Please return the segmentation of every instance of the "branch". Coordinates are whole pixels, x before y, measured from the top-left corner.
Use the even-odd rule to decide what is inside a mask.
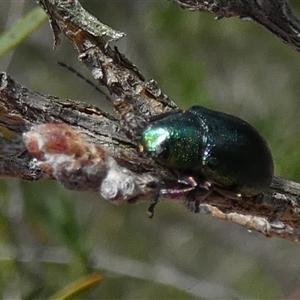
[[[113,118],[98,108],[87,104],[38,94],[30,91],[16,82],[3,72],[0,78],[0,121],[2,137],[2,148],[9,154],[3,155],[1,172],[3,176],[17,177],[32,180],[47,178],[54,178],[68,188],[80,190],[93,190],[98,192],[108,200],[114,203],[146,201],[153,200],[157,192],[159,181],[174,188],[178,186],[177,178],[167,169],[157,165],[152,159],[139,157],[136,150],[136,141],[125,134],[124,127],[138,124],[147,120],[147,116],[151,116],[171,110],[177,107],[160,89],[154,80],[146,81],[135,66],[129,61],[116,48],[112,49],[108,42],[123,35],[96,21],[91,15],[84,11],[76,0],[68,1],[41,0],[40,3],[49,14],[55,38],[55,45],[59,45],[59,34],[63,33],[70,41],[78,52],[80,60],[88,67],[96,80],[101,84],[107,87],[112,96],[112,101],[118,118]],[[214,192],[203,200],[200,192],[195,196],[201,201],[200,212],[210,214],[218,218],[238,223],[250,229],[258,231],[267,236],[276,236],[299,242],[300,184],[275,177],[269,191],[260,197],[249,198],[240,200],[231,200]],[[185,195],[171,195],[162,191],[161,200],[178,202],[186,207],[192,206]],[[86,27],[86,20],[93,20],[90,24]],[[11,163],[17,158],[19,163]],[[97,184],[93,181],[96,176]]]
[[[292,11],[286,0],[205,0],[168,0],[177,4],[181,7],[193,11],[198,11],[209,12],[215,14],[217,19],[220,19],[226,17],[238,16],[244,20],[251,20],[261,25],[281,39],[285,43],[299,51],[300,51],[300,20]]]

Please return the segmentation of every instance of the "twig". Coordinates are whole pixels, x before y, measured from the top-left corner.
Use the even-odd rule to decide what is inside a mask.
[[[181,7],[193,11],[200,11],[213,13],[217,19],[233,17],[234,16],[238,16],[243,20],[251,20],[261,25],[281,39],[285,43],[299,51],[300,51],[300,20],[292,11],[286,0],[281,0],[203,0],[168,0],[177,4]]]
[[[116,192],[112,196],[106,195],[108,199],[114,202],[134,202],[153,199],[157,189],[156,183],[160,180],[169,185],[176,187],[177,181],[173,174],[150,159],[139,157],[136,150],[136,141],[127,137],[123,129],[126,124],[110,116],[96,107],[55,97],[48,97],[32,92],[12,80],[7,74],[3,73],[0,79],[0,124],[2,128],[3,143],[7,146],[6,152],[20,160],[15,164],[5,154],[2,161],[1,175],[24,178],[31,180],[41,179],[54,174],[39,170],[39,165],[26,150],[22,138],[22,134],[28,131],[32,125],[57,122],[67,124],[84,139],[83,145],[91,144],[96,145],[107,155],[101,161],[107,170],[100,180],[114,187],[116,173],[120,178]],[[82,8],[76,0],[68,1],[41,0],[39,1],[49,14],[57,45],[59,40],[59,34],[63,33],[70,41],[79,53],[80,59],[90,70],[95,79],[101,84],[107,87],[112,96],[117,115],[122,121],[132,118],[138,120],[176,108],[175,104],[166,95],[162,93],[155,81],[146,81],[135,66],[129,61],[116,49],[111,49],[108,43],[111,38],[119,37],[120,33],[115,35],[114,31],[106,26],[96,34],[82,26],[77,18],[75,23],[72,15],[77,8],[83,14]],[[268,236],[276,236],[299,242],[299,234],[300,222],[298,217],[300,208],[300,184],[279,178],[274,178],[271,188],[261,197],[255,197],[238,201],[225,198],[217,193],[213,193],[202,202],[200,212],[208,213],[216,217],[240,224],[252,230],[256,230]],[[173,196],[166,194],[161,200],[174,201],[188,206],[186,196]],[[154,176],[158,168],[161,177]],[[33,127],[33,132],[41,128]],[[201,201],[201,195],[197,195],[197,199]],[[100,193],[104,192],[101,184]],[[70,10],[68,5],[74,5]],[[99,21],[98,26],[103,26]]]

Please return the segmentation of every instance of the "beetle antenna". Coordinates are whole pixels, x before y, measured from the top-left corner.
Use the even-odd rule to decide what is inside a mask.
[[[112,101],[111,97],[102,90],[97,86],[90,80],[88,79],[72,67],[62,62],[58,62],[58,64],[62,67],[66,68],[67,69],[71,72],[75,74],[77,76],[82,79],[88,84],[94,88],[96,90],[102,94],[105,98],[105,99],[111,103]]]

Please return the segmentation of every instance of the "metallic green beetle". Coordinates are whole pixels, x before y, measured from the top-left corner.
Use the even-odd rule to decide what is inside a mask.
[[[206,181],[217,187],[242,196],[254,196],[264,191],[271,183],[273,175],[273,159],[267,143],[257,130],[248,123],[237,117],[198,106],[194,106],[187,110],[181,110],[165,114],[149,124],[142,132],[139,147],[139,151],[152,157],[162,164],[193,178],[199,183]]]

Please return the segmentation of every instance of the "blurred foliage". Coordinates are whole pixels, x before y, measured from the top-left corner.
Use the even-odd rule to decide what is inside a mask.
[[[73,193],[65,190],[55,182],[23,182],[8,179],[0,182],[0,299],[48,299],[73,282],[96,271],[104,275],[104,279],[96,288],[81,295],[82,299],[214,299],[219,298],[284,299],[300,286],[299,275],[300,258],[298,245],[279,239],[268,239],[256,233],[250,233],[244,228],[202,215],[194,215],[175,205],[168,203],[160,203],[153,219],[147,219],[147,204],[114,206],[94,194]],[[167,1],[124,1],[86,0],[81,3],[103,22],[128,35],[116,43],[120,50],[139,67],[142,73],[157,80],[163,91],[184,108],[196,103],[240,116],[254,125],[269,141],[274,157],[277,174],[300,182],[299,154],[300,138],[299,98],[300,54],[254,23],[241,21],[237,18],[216,21],[211,14],[184,11]],[[46,23],[15,49],[0,58],[0,68],[28,87],[40,92],[89,102],[110,110],[102,96],[72,74],[56,65],[58,60],[72,66],[90,78],[90,73],[77,61],[77,54],[65,39],[56,51],[52,51],[52,32]],[[7,32],[14,24],[35,7],[34,1],[19,1],[2,1],[0,15],[1,33]],[[300,16],[300,1],[289,1]]]
[[[47,17],[45,13],[40,7],[36,7],[36,8],[32,10],[23,17],[12,27],[8,30],[3,32],[3,33],[0,37],[0,56],[11,50],[23,41],[44,22],[46,21]]]

